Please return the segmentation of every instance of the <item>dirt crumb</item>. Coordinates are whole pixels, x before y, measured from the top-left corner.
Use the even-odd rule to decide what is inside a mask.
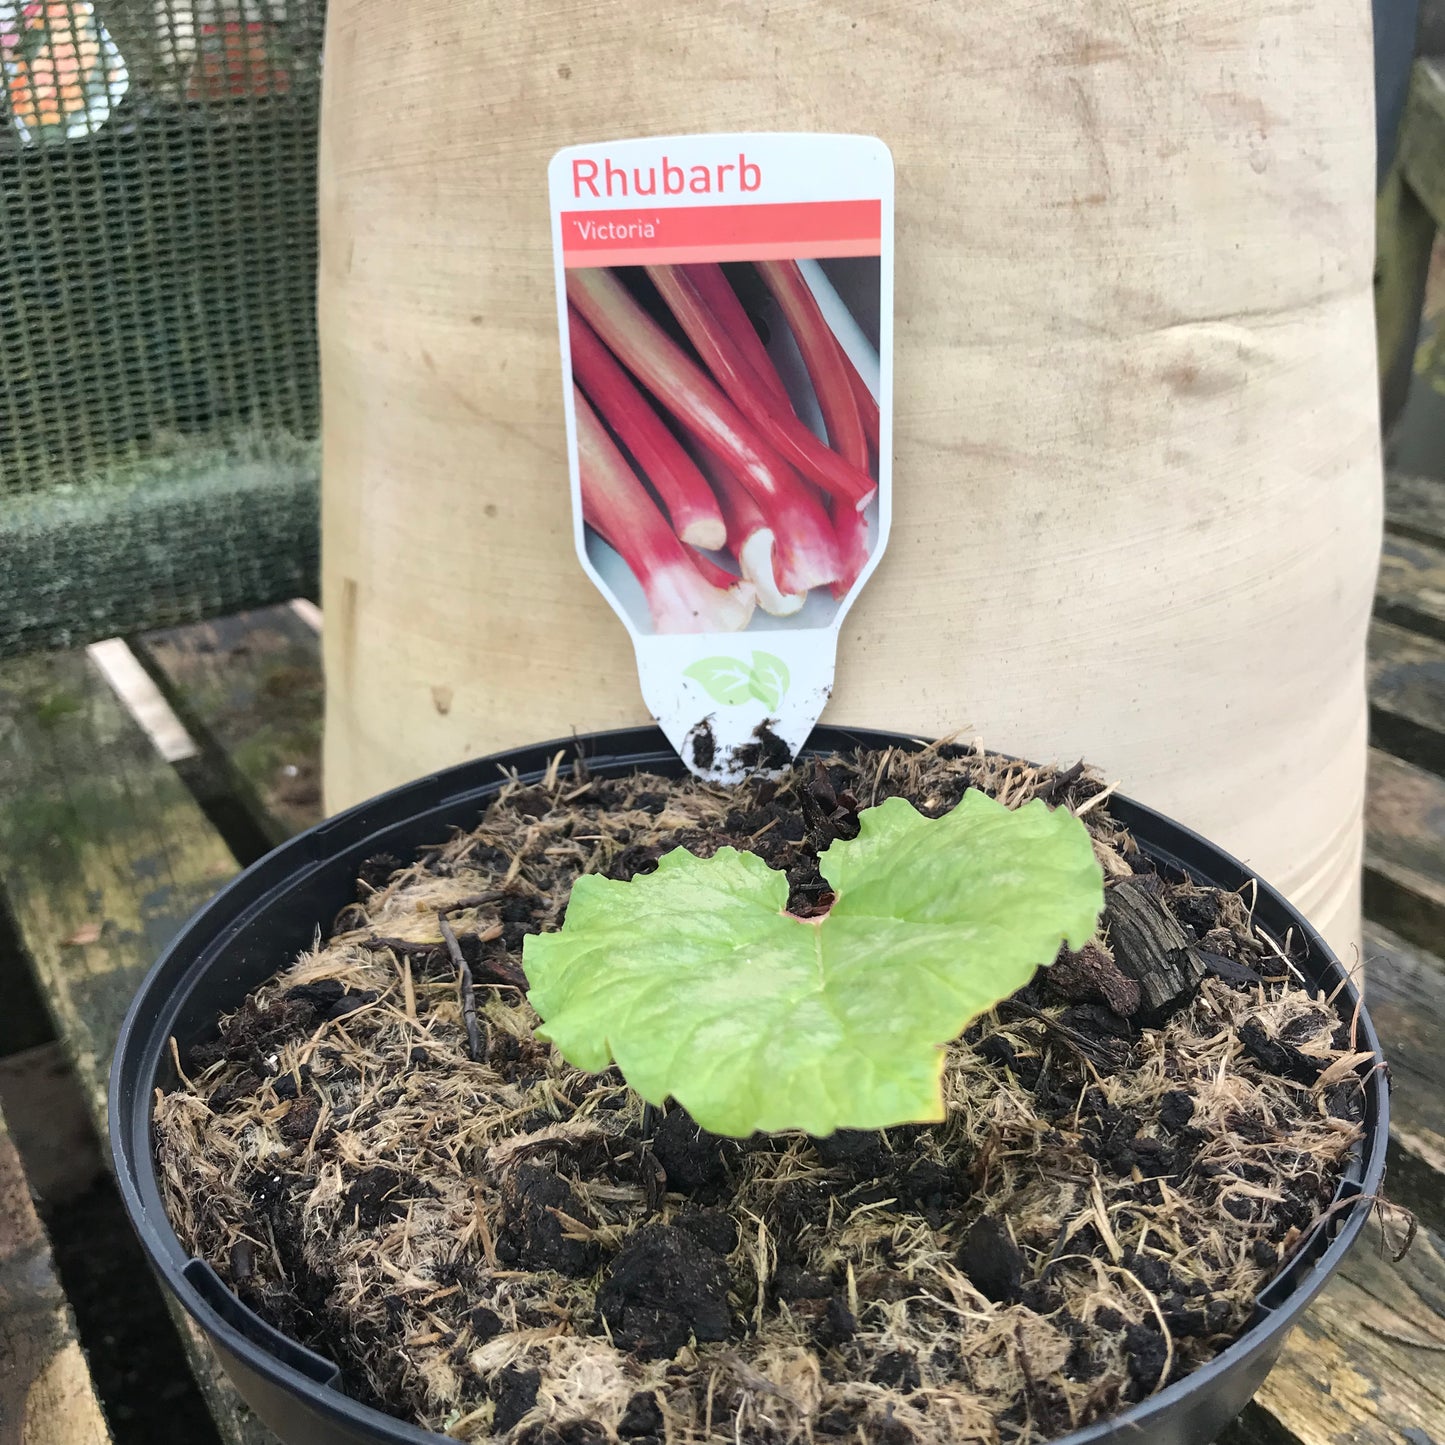
[[[701,1342],[727,1339],[729,1322],[727,1299],[730,1281],[724,1259],[688,1231],[665,1225],[650,1224],[634,1233],[615,1257],[597,1297],[598,1313],[616,1344],[644,1360],[672,1358],[691,1336]]]
[[[562,1274],[578,1276],[589,1274],[596,1265],[599,1252],[587,1240],[578,1238],[575,1231],[587,1214],[569,1185],[554,1172],[536,1165],[520,1164],[502,1183],[501,1229],[497,1243],[498,1257],[508,1263],[515,1263],[528,1270],[554,1270]]]

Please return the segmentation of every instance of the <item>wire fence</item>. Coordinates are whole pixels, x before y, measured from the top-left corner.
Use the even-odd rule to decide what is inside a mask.
[[[317,430],[318,396],[315,334],[315,166],[323,9],[312,0],[0,0],[0,496],[93,479],[121,464],[230,446],[236,437],[251,461],[273,435],[287,453]]]

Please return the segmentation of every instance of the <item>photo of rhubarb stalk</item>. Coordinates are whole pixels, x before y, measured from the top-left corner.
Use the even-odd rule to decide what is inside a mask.
[[[577,268],[566,271],[568,342],[588,560],[639,630],[661,633],[826,627],[870,560],[878,538],[879,360],[856,311],[877,316],[878,260],[864,257],[851,268],[853,308],[845,304],[822,263],[794,260]]]

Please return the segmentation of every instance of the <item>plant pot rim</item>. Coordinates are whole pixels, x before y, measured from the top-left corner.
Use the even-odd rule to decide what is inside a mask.
[[[471,823],[513,770],[526,782],[536,781],[559,752],[580,755],[608,775],[651,768],[679,775],[682,767],[659,729],[639,728],[586,734],[492,754],[407,783],[313,826],[252,864],[196,913],[162,954],[140,986],[120,1031],[110,1079],[109,1132],[118,1184],[128,1214],[154,1270],[219,1351],[243,1395],[290,1445],[344,1445],[373,1440],[395,1445],[433,1445],[446,1438],[351,1399],[339,1391],[337,1367],[282,1335],[239,1302],[208,1265],[187,1256],[165,1213],[156,1177],[152,1130],[154,1092],[175,1079],[170,1040],[190,1043],[275,970],[280,959],[306,946],[318,919],[331,915],[316,894],[354,876],[363,859],[381,851],[405,854],[440,835],[449,821]],[[1095,1445],[1156,1430],[1157,1441],[1195,1439],[1201,1402],[1216,1394],[1238,1400],[1216,1426],[1221,1429],[1257,1388],[1291,1327],[1344,1257],[1367,1219],[1384,1176],[1388,1128],[1388,1086],[1383,1067],[1376,1066],[1364,1080],[1364,1135],[1337,1189],[1334,1206],[1258,1296],[1255,1322],[1214,1359],[1118,1414],[1059,1437],[1052,1445]],[[1312,985],[1337,994],[1333,1006],[1344,1018],[1356,1017],[1360,1046],[1383,1062],[1379,1039],[1353,983],[1321,937],[1281,895],[1234,858],[1150,808],[1114,794],[1109,808],[1153,858],[1222,889],[1257,884],[1256,917],[1276,937],[1292,927],[1308,948],[1301,969]],[[861,748],[926,747],[928,740],[899,733],[821,726],[809,740],[804,756]]]

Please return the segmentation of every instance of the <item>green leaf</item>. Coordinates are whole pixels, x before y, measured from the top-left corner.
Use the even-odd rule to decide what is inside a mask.
[[[531,1004],[545,1023],[539,1032],[579,1068],[599,1072],[614,1058],[631,1087],[655,1105],[673,1096],[704,1128],[725,1135],[798,1128],[822,1136],[840,1127],[869,1128],[942,1119],[943,1048],[976,1017],[1017,990],[1069,940],[1076,948],[1092,936],[1103,901],[1101,874],[1085,826],[1066,811],[1051,811],[1038,799],[1013,812],[972,790],[952,812],[931,821],[897,797],[861,814],[859,838],[835,843],[822,855],[822,871],[837,897],[827,917],[806,921],[787,914],[788,880],[755,855],[725,847],[704,861],[678,848],[661,859],[656,871],[625,883],[588,874],[575,882],[563,929],[524,941]]]
[[[736,658],[717,656],[699,660],[684,670],[684,675],[698,682],[713,700],[724,706],[731,706],[743,703],[753,696],[753,674],[747,664]]]
[[[752,656],[752,668],[750,682],[750,692],[770,711],[774,711],[780,706],[790,681],[789,671],[781,659],[769,653],[755,651]]]

